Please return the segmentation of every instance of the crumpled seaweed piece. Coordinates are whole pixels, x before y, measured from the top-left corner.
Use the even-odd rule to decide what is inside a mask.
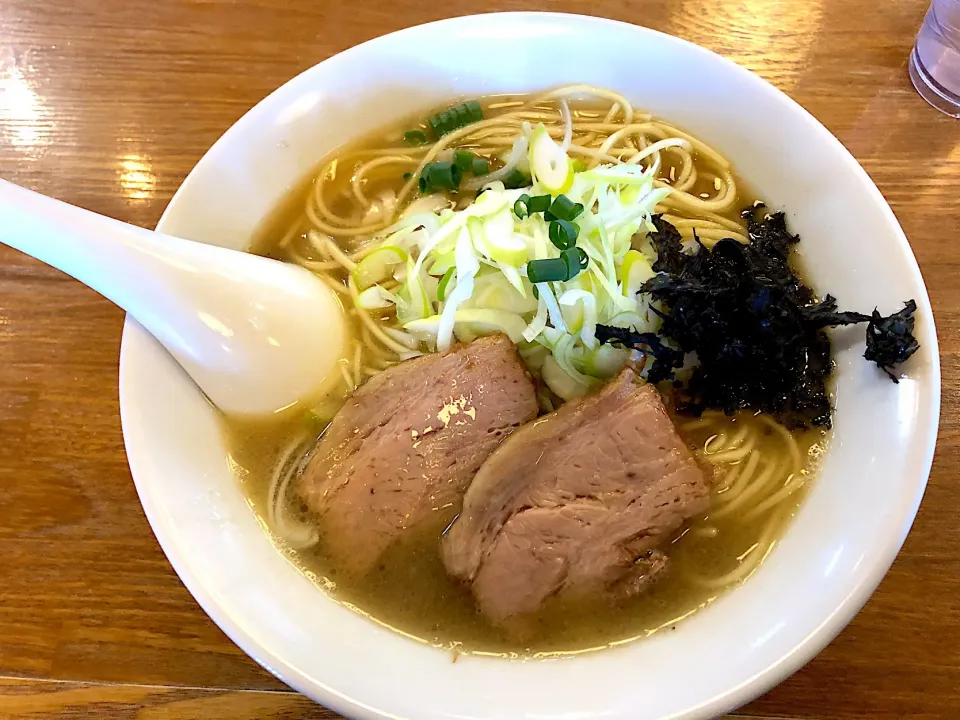
[[[655,272],[660,272],[678,275],[686,262],[682,248],[682,237],[673,225],[663,220],[660,215],[653,215],[652,220],[656,230],[648,235],[657,253],[657,260],[653,263],[652,268]]]
[[[838,326],[862,323],[870,320],[870,316],[855,312],[838,312],[837,307],[837,301],[833,296],[828,294],[821,302],[803,308],[803,313],[810,322],[818,327]]]
[[[905,308],[885,318],[875,309],[869,319],[866,334],[866,349],[864,356],[867,360],[875,362],[894,382],[900,382],[893,372],[894,367],[904,362],[919,349],[919,344],[913,334],[915,319],[913,315],[917,308],[915,300],[905,302]]]
[[[611,326],[597,325],[596,336],[600,343],[613,343],[636,349],[654,356],[654,363],[647,375],[647,381],[654,383],[670,379],[673,375],[674,369],[681,366],[684,362],[685,353],[663,343],[655,333],[641,333],[630,329]]]
[[[652,219],[656,230],[648,235],[659,255],[653,267],[658,273],[640,289],[666,308],[660,335],[670,340],[666,344],[656,335],[600,325],[597,329],[597,339],[647,351],[655,358],[647,380],[654,382],[672,378],[674,369],[683,366],[686,354],[695,353],[698,363],[677,396],[680,408],[698,414],[709,407],[731,413],[741,409],[768,412],[790,427],[831,424],[831,409],[825,384],[832,367],[830,341],[823,328],[868,322],[866,359],[873,361],[894,380],[893,367],[910,357],[919,346],[912,334],[916,305],[911,300],[903,310],[888,317],[838,311],[836,299],[829,295],[817,302],[811,289],[802,283],[789,264],[791,250],[800,240],[788,231],[784,213],[758,215],[762,204],[744,211],[751,243],[743,245],[732,239],[719,240],[710,251],[698,241],[697,253],[685,254],[677,229],[657,215]]]

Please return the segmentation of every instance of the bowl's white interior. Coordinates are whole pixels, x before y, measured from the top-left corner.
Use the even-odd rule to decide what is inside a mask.
[[[785,539],[753,579],[673,630],[629,646],[574,658],[524,662],[465,657],[453,665],[449,655],[390,632],[334,603],[283,559],[262,531],[231,475],[213,413],[169,356],[140,327],[129,321],[124,334],[120,383],[123,427],[134,478],[153,529],[178,573],[212,618],[253,657],[295,687],[337,710],[360,717],[465,718],[625,718],[709,716],[746,701],[794,670],[833,637],[864,602],[892,561],[913,519],[929,470],[938,419],[939,371],[932,315],[916,262],[891,211],[861,168],[827,131],[785,96],[739,67],[695,46],[645,29],[583,17],[522,14],[473,17],[415,28],[367,43],[314,67],[267,98],[229,131],[199,163],[167,209],[159,228],[167,233],[241,249],[264,217],[333,147],[394,118],[462,96],[532,90],[579,81],[618,89],[639,105],[701,137],[727,156],[773,206],[787,209],[816,289],[835,294],[844,308],[890,312],[911,296],[920,304],[918,334],[924,350],[909,364],[910,377],[896,386],[861,358],[862,329],[838,338],[835,436],[820,476]]]

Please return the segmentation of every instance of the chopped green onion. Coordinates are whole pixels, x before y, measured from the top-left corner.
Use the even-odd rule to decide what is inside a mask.
[[[409,145],[423,145],[427,143],[428,139],[426,133],[420,129],[413,129],[405,132],[403,138],[405,143]]]
[[[507,189],[516,189],[529,186],[532,183],[530,177],[517,168],[515,168],[503,179],[504,187]]]
[[[482,109],[477,101],[471,100],[457,105],[430,116],[427,122],[434,136],[438,139],[451,132],[483,119]]]
[[[550,223],[548,230],[548,235],[550,240],[558,249],[563,250],[571,248],[575,245],[579,231],[578,227],[565,220],[555,220]]]
[[[428,120],[428,124],[435,138],[439,139],[441,137],[447,132],[446,128],[450,121],[449,114],[447,111],[443,111],[431,116]]]
[[[472,100],[460,104],[450,109],[461,128],[465,126],[482,119],[482,108],[476,100]]]
[[[584,209],[583,205],[579,203],[574,203],[564,195],[560,194],[553,202],[545,214],[545,219],[549,221],[554,220],[559,220],[572,221],[582,213]]]
[[[438,191],[458,189],[462,175],[458,166],[452,162],[444,161],[437,161],[425,166],[419,178],[419,187],[421,194],[428,194]]]
[[[587,254],[583,249],[578,247],[577,249],[579,254],[580,268],[585,270],[588,266],[589,262],[589,258]]]
[[[535,284],[531,286],[532,288],[532,294],[534,298],[539,300],[540,294],[538,287]]]
[[[572,160],[572,166],[575,172],[582,172],[587,170],[588,166],[586,162],[579,158]]]
[[[569,280],[576,276],[580,271],[581,267],[580,260],[580,255],[581,249],[576,247],[570,247],[561,251],[561,260],[564,264],[567,274],[565,280]]]
[[[483,113],[482,108],[478,101],[474,100],[463,102],[463,106],[468,112],[469,117],[472,122],[477,122],[483,119]]]
[[[529,203],[531,199],[529,195],[525,194],[522,194],[515,203],[513,209],[515,215],[521,220],[528,216],[529,212]]]
[[[485,158],[474,157],[472,164],[472,171],[475,176],[481,176],[486,175],[490,172],[489,165],[489,160]]]
[[[437,297],[440,302],[444,301],[446,296],[446,291],[455,270],[455,267],[449,267],[440,280],[437,287]]]
[[[454,164],[460,169],[462,173],[470,172],[472,170],[474,157],[473,153],[468,150],[462,149],[458,149],[454,151],[453,160]]]
[[[539,196],[535,196],[531,198],[528,204],[529,213],[537,213],[546,211],[550,207],[551,201],[551,195],[541,195]]]
[[[408,181],[412,176],[412,173],[408,172],[404,172],[406,173],[403,173],[402,178],[404,181]]]
[[[573,246],[562,250],[560,258],[531,260],[527,264],[527,272],[528,278],[535,288],[536,283],[545,282],[568,281],[575,277],[585,266],[582,261],[587,256],[582,249]]]
[[[533,283],[563,281],[569,279],[568,267],[562,258],[555,258],[553,259],[542,259],[532,260],[527,263],[527,271],[528,279]]]

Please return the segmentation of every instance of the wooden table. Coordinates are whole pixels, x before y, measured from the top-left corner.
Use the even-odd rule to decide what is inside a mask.
[[[117,362],[123,313],[83,286],[22,255],[0,246],[0,717],[333,718],[291,691],[238,650],[203,613],[170,569],[140,509],[125,459],[118,413]],[[798,674],[742,711],[743,715],[806,718],[960,717],[960,362],[960,124],[932,110],[912,91],[904,64],[928,0],[594,0],[542,0],[538,9],[600,14],[661,29],[713,49],[761,75],[803,104],[846,144],[880,186],[911,240],[930,290],[940,332],[944,381],[941,439],[925,501],[904,550],[874,598],[839,638]],[[96,211],[151,228],[187,172],[216,138],[258,100],[293,75],[341,50],[388,31],[454,14],[530,8],[518,0],[435,3],[401,0],[7,0],[0,5],[0,177]]]

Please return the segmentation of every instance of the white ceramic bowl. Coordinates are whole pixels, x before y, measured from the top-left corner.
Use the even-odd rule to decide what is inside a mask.
[[[782,542],[752,579],[676,628],[628,646],[566,659],[526,661],[450,656],[376,625],[332,601],[281,557],[263,532],[232,477],[213,412],[169,356],[133,321],[126,324],[121,357],[120,396],[125,440],[133,475],[153,530],[182,580],[217,624],[252,657],[293,687],[340,713],[361,718],[467,719],[472,718],[697,718],[713,716],[745,703],[795,671],[833,638],[866,601],[898,553],[921,499],[934,448],[939,410],[938,351],[930,305],[913,255],[895,217],[865,172],[833,136],[794,102],[749,72],[699,47],[647,29],[594,18],[546,14],[495,14],[438,22],[379,38],[329,59],[289,82],[247,113],[201,160],[170,204],[158,229],[175,235],[243,249],[264,217],[333,147],[390,120],[458,97],[534,90],[577,81],[607,86],[714,145],[775,206],[787,209],[816,289],[836,294],[844,308],[892,312],[907,298],[917,299],[920,351],[908,367],[909,377],[896,386],[861,358],[862,344],[837,349],[835,434],[820,476]]]

